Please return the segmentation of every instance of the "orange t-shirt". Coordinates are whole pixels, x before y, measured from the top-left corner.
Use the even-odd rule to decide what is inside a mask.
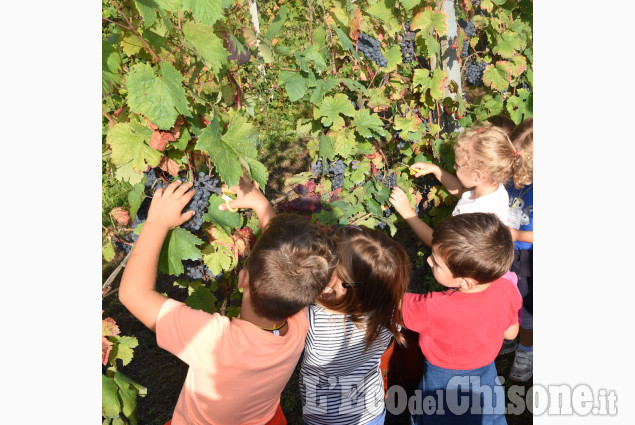
[[[158,316],[156,328],[157,341],[159,346],[174,354],[190,366],[172,418],[172,424],[252,425],[267,423],[274,415],[279,404],[280,395],[293,372],[303,350],[308,327],[307,312],[303,310],[288,319],[288,331],[283,337],[264,330],[249,322],[235,318],[230,319],[217,313],[211,314],[193,309],[178,301],[168,299],[163,305]]]

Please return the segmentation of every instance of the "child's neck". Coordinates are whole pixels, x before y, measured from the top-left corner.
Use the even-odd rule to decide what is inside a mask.
[[[261,328],[267,329],[271,329],[279,327],[284,321],[275,323],[271,321],[271,320],[259,315],[254,311],[253,307],[250,302],[243,299],[241,306],[241,310],[238,318],[242,320],[247,321]],[[288,326],[284,326],[279,329],[279,335],[285,335],[288,329]]]
[[[481,292],[485,290],[491,286],[491,282],[487,283],[479,284],[477,284],[468,289],[460,288],[458,288],[458,292],[467,293],[476,293]]]
[[[494,183],[484,182],[474,187],[473,191],[473,195],[472,199],[475,199],[495,192],[499,187],[499,183]]]

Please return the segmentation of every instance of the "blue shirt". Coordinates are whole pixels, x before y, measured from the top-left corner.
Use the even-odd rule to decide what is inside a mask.
[[[509,226],[520,231],[533,231],[533,183],[520,189],[515,188],[512,181],[507,188],[509,196]],[[517,241],[515,241],[515,249],[533,250],[533,243]]]

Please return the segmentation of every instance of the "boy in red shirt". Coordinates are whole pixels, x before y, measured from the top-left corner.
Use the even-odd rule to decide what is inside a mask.
[[[510,230],[494,214],[480,213],[467,213],[446,218],[434,231],[432,243],[432,254],[428,259],[436,280],[451,290],[426,294],[405,294],[401,313],[406,327],[419,333],[419,344],[426,359],[421,384],[423,407],[412,413],[413,424],[421,424],[425,414],[425,424],[456,424],[465,423],[506,424],[504,413],[505,401],[503,389],[498,381],[494,362],[504,338],[514,339],[518,332],[518,311],[523,301],[514,283],[502,277],[510,268],[514,254],[514,246]]]
[[[183,213],[183,209],[193,196],[192,183],[176,182],[155,192],[146,221],[130,257],[120,285],[119,298],[132,314],[157,334],[158,345],[174,354],[190,366],[172,418],[172,425],[239,425],[256,425],[270,423],[286,423],[279,404],[280,396],[298,361],[304,347],[308,324],[306,308],[324,290],[337,264],[335,244],[314,225],[296,215],[275,214],[268,201],[262,202],[263,194],[252,186],[235,186],[240,200],[238,207],[253,207],[264,230],[239,274],[238,286],[243,289],[240,317],[231,320],[224,316],[192,309],[181,302],[165,297],[155,290],[156,273],[160,251],[169,229],[180,225],[192,217],[192,211]]]

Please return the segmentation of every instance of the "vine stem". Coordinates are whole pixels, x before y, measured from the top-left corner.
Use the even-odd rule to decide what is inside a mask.
[[[136,35],[149,51],[155,60],[159,63],[162,62],[158,56],[150,46],[147,42],[134,27],[132,22],[132,18],[128,18],[118,5],[112,0],[108,0],[121,14],[128,24],[128,28],[127,29],[131,31]]]
[[[313,11],[310,0],[307,0],[309,11],[310,32],[310,40],[313,45],[313,30],[312,19]]]
[[[113,119],[106,113],[102,110],[102,115],[108,119],[110,123],[113,123],[111,124],[115,125],[117,124],[115,120],[114,122],[114,119]]]
[[[361,221],[362,221],[367,218],[373,215],[371,214],[373,213],[368,213],[363,216],[357,219],[351,223],[349,224],[353,225],[356,224]]]
[[[126,256],[123,260],[115,269],[107,279],[102,286],[102,299],[109,294],[112,283],[120,272],[125,266],[132,252],[132,248],[131,250]]]

